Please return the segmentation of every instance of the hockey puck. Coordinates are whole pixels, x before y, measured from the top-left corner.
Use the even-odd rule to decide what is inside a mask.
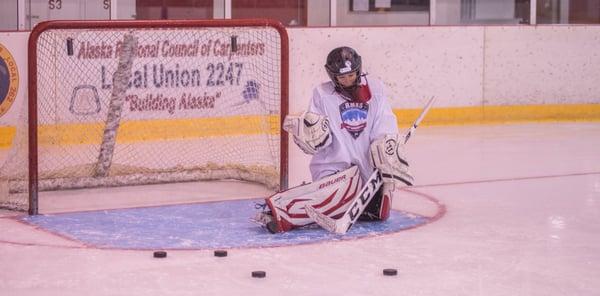
[[[383,269],[383,274],[387,276],[396,276],[397,274],[397,270],[395,269],[388,268],[390,269]]]
[[[153,254],[154,258],[163,258],[167,257],[167,252],[165,251],[155,251]]]
[[[266,277],[266,272],[264,271],[253,271],[251,275],[253,276],[251,277],[258,278],[262,278]]]
[[[215,250],[214,252],[214,256],[217,257],[227,257],[228,253],[226,250]]]

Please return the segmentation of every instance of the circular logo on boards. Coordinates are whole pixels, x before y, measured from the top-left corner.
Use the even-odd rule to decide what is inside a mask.
[[[0,42],[0,116],[4,115],[10,108],[12,104],[15,100],[17,95],[19,80],[18,71],[16,62],[6,47],[4,47]]]

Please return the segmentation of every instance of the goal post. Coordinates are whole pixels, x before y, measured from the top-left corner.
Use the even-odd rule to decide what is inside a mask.
[[[39,191],[210,180],[233,179],[260,183],[276,191],[287,188],[287,134],[280,128],[288,109],[288,38],[284,27],[277,21],[252,19],[245,20],[82,21],[48,21],[35,26],[29,40],[28,138],[27,159],[13,157],[8,165],[0,165],[0,182],[7,184],[9,194],[20,196],[27,191],[26,207],[30,215],[37,214]],[[23,180],[24,173],[13,170],[20,165],[28,170],[28,180]],[[11,200],[12,207],[20,201]],[[11,167],[9,173],[3,167]]]

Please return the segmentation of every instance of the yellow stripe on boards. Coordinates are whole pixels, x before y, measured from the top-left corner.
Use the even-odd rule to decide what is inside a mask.
[[[254,116],[236,116],[211,118],[160,120],[126,121],[121,123],[117,136],[117,143],[127,143],[147,141],[158,141],[180,139],[188,139],[212,137],[237,136],[263,134],[264,130],[268,130],[270,134],[275,135],[279,134],[279,116],[274,115],[266,116],[252,115]],[[39,145],[59,145],[92,144],[98,145],[102,142],[104,124],[95,123],[87,124],[67,124],[40,126],[39,131]]]
[[[436,108],[434,105],[421,124],[432,125],[484,124],[527,122],[576,121],[600,121],[600,104],[575,104],[571,105],[529,105],[495,106],[461,107],[451,108]],[[412,124],[422,110],[420,109],[394,109],[396,115],[400,126],[404,126]]]
[[[14,138],[16,132],[16,128],[12,126],[0,126],[0,149],[4,149],[9,148]]]
[[[237,136],[263,134],[265,130],[274,135],[279,134],[279,116],[237,116],[213,118],[188,119],[168,120],[132,121],[123,123],[119,130],[117,141],[122,143],[129,142],[147,141],[177,139],[187,139],[211,137]]]
[[[486,123],[507,122],[547,121],[596,121],[600,120],[600,104],[579,104],[575,105],[536,105],[514,106],[492,106],[484,108],[484,119]]]

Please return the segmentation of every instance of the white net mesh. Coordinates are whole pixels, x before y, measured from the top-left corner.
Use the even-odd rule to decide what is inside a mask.
[[[232,27],[52,29],[40,33],[37,44],[38,184],[40,190],[129,185],[197,180],[236,179],[258,182],[276,190],[279,186],[282,154],[280,150],[280,118],[282,111],[282,37],[274,27],[241,27]],[[11,207],[26,208],[27,174],[26,139],[24,144],[15,150],[22,157],[12,157],[0,170],[0,176],[6,196],[0,198],[4,208],[11,197]],[[134,50],[133,55],[126,55],[128,46]],[[19,129],[16,134],[26,134],[27,130]]]
[[[13,107],[16,109],[18,114],[15,123],[15,131],[13,136],[10,140],[11,144],[9,150],[4,150],[0,159],[0,207],[13,210],[23,210],[27,209],[28,193],[28,189],[25,182],[28,180],[28,158],[27,105],[26,101],[17,101]],[[15,185],[16,181],[23,184],[17,189]]]

